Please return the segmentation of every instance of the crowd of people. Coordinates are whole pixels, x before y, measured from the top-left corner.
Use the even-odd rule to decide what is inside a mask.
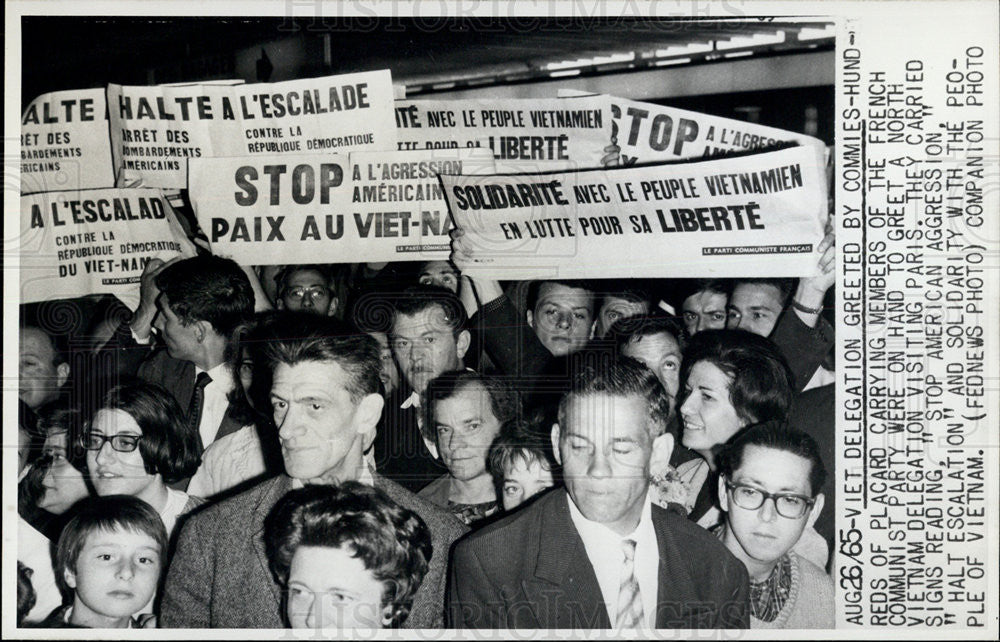
[[[833,331],[823,307],[833,280],[833,239],[822,242],[817,276],[806,278],[499,282],[467,277],[459,269],[476,252],[456,231],[452,262],[245,267],[208,253],[146,264],[136,311],[109,297],[80,298],[75,328],[59,327],[46,304],[23,306],[20,339],[18,621],[24,626],[206,628],[833,628],[833,583],[828,574],[833,533]]]

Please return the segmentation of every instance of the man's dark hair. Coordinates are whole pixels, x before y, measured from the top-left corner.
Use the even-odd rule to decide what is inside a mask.
[[[194,475],[201,463],[200,446],[200,434],[185,421],[185,414],[173,396],[162,386],[135,379],[110,390],[102,400],[101,410],[120,410],[128,414],[141,429],[142,437],[138,444],[147,474],[160,474],[167,484]]]
[[[201,320],[208,321],[219,335],[230,337],[238,327],[250,320],[253,315],[255,300],[249,279],[236,262],[211,255],[200,255],[166,266],[155,278],[156,285],[166,297],[173,312],[186,324]]]
[[[422,431],[427,440],[436,441],[436,431],[434,417],[436,403],[453,397],[473,385],[479,384],[489,397],[491,410],[494,416],[502,423],[520,417],[522,413],[522,405],[519,393],[501,379],[481,374],[468,370],[456,370],[443,373],[434,379],[428,384],[425,395],[426,401],[424,408],[425,415]]]
[[[608,331],[608,336],[614,341],[616,352],[621,353],[625,346],[632,344],[643,338],[663,333],[667,334],[674,338],[682,352],[686,345],[686,337],[683,327],[675,318],[659,311],[655,311],[649,314],[624,318],[615,322]]]
[[[392,299],[394,321],[401,315],[414,316],[434,306],[438,307],[442,312],[442,320],[450,328],[456,337],[465,329],[468,323],[468,317],[463,304],[456,294],[445,288],[432,285],[417,284],[406,288]]]
[[[723,295],[728,300],[732,292],[732,283],[731,279],[701,278],[699,279],[674,279],[669,282],[667,301],[674,309],[676,315],[681,316],[683,312],[683,304],[689,297],[702,292],[708,292]]]
[[[785,419],[790,409],[795,388],[793,375],[784,357],[778,348],[771,340],[744,330],[729,329],[725,330],[704,330],[692,337],[684,354],[680,375],[681,386],[678,401],[678,407],[682,406],[687,395],[685,391],[686,383],[692,369],[698,362],[705,361],[714,365],[730,379],[729,399],[739,418],[746,424]]]
[[[597,362],[583,365],[573,374],[569,391],[562,397],[558,407],[558,421],[564,436],[568,425],[566,412],[569,402],[572,398],[599,395],[622,397],[636,396],[645,401],[648,413],[648,422],[647,426],[650,436],[654,438],[666,431],[670,408],[669,399],[662,385],[651,370],[636,360],[626,357],[602,353],[597,355]]]
[[[123,530],[149,535],[155,542],[160,551],[161,569],[166,568],[167,536],[163,522],[159,515],[148,503],[133,496],[121,495],[102,496],[82,499],[74,516],[62,531],[55,549],[54,572],[57,583],[64,596],[73,596],[73,589],[65,583],[65,570],[75,573],[79,556],[89,537],[93,532]]]
[[[585,290],[592,295],[592,302],[594,291],[593,284],[587,281],[579,280],[535,280],[529,284],[526,297],[526,310],[534,312],[539,300],[542,286],[546,284],[561,285],[568,288]]]
[[[742,464],[746,449],[750,446],[757,446],[786,452],[802,457],[810,462],[809,482],[811,496],[815,496],[821,489],[826,479],[826,469],[820,455],[818,446],[813,438],[808,434],[779,421],[770,421],[748,427],[735,435],[720,451],[715,458],[719,474],[731,480]]]
[[[625,287],[609,288],[597,287],[601,282],[593,282],[595,294],[599,296],[601,307],[609,299],[621,299],[634,303],[645,304],[648,308],[652,308],[655,303],[653,295],[650,288],[642,281],[627,281]],[[607,283],[615,283],[613,280]]]
[[[266,542],[273,572],[281,585],[287,584],[292,560],[298,547],[340,548],[349,552],[364,565],[383,586],[382,606],[391,608],[389,627],[398,628],[406,621],[415,595],[427,571],[433,550],[430,531],[419,515],[395,503],[381,490],[353,481],[348,481],[336,486],[315,485],[291,491],[275,507],[266,522]]]
[[[305,362],[321,362],[336,363],[348,376],[346,388],[354,405],[369,394],[378,394],[380,390],[381,351],[377,341],[366,333],[361,332],[334,318],[320,316],[306,312],[279,312],[271,317],[266,328],[268,335],[258,347],[272,377],[277,364],[292,366]]]
[[[734,291],[739,286],[743,284],[756,285],[769,285],[774,287],[778,290],[782,308],[786,307],[790,298],[794,292],[797,284],[797,280],[793,278],[743,278],[734,280],[732,287]]]

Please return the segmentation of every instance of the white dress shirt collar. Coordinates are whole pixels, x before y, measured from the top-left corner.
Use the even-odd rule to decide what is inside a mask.
[[[235,388],[235,382],[232,370],[226,361],[206,371],[195,366],[196,376],[205,371],[211,377],[211,381],[204,387],[204,401],[198,428],[201,436],[203,447],[207,448],[215,439],[229,405],[229,393]]]
[[[638,524],[633,532],[623,537],[603,524],[589,520],[581,513],[567,493],[567,498],[571,518],[584,544],[585,549],[598,581],[612,627],[615,623],[623,560],[620,543],[626,539],[636,540],[634,571],[639,586],[643,605],[644,625],[651,629],[655,627],[658,581],[659,549],[651,516],[651,499],[647,490]]]

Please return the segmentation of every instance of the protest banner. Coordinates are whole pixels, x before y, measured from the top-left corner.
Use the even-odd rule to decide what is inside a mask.
[[[816,268],[815,248],[823,237],[827,208],[824,173],[811,148],[797,147],[775,152],[693,163],[535,175],[441,176],[454,224],[465,230],[468,243],[475,244],[477,263],[460,266],[464,273],[506,279],[559,278],[797,276],[812,275]]]
[[[392,212],[411,221],[413,241],[402,245],[393,237],[368,237],[363,252],[352,261],[448,260],[451,250],[448,232],[451,228],[448,210],[438,178],[438,172],[465,174],[493,174],[495,165],[491,150],[483,148],[381,152],[352,152],[349,156],[352,169],[352,211],[363,221],[376,220]],[[366,227],[359,223],[359,233]]]
[[[610,142],[611,128],[610,104],[602,97],[569,99],[437,100],[409,100],[396,102],[396,119],[399,150],[460,148],[485,146],[492,149],[500,171],[553,171],[600,167]]]
[[[309,155],[200,159],[192,160],[189,194],[199,223],[208,236],[213,253],[228,256],[241,263],[256,265],[446,259],[448,255],[450,222],[437,177],[438,172],[492,171],[492,158],[487,150],[462,149],[341,155]]]
[[[363,149],[395,149],[391,74],[384,70],[266,84],[171,86],[144,87],[111,85],[107,89],[116,177],[119,184],[132,184],[139,178],[145,187],[186,188],[187,160],[192,158],[335,152]]]
[[[50,192],[21,196],[21,225],[23,232],[20,242],[21,300],[27,303],[97,294],[113,294],[133,309],[138,306],[140,277],[147,261],[154,258],[166,260],[178,255],[193,256],[196,250],[184,233],[173,210],[158,189],[102,189],[68,192]]]
[[[99,88],[56,92],[40,95],[22,113],[20,145],[21,194],[50,191],[114,187],[114,176],[109,136],[105,92]]]
[[[757,124],[666,106],[612,96],[598,96],[581,92],[562,90],[560,96],[567,99],[586,96],[599,97],[608,100],[612,117],[612,143],[620,148],[620,162],[624,167],[639,163],[660,162],[715,157],[735,153],[766,149],[787,143],[794,143],[815,149],[821,159],[825,157],[826,146],[819,139],[802,134]]]

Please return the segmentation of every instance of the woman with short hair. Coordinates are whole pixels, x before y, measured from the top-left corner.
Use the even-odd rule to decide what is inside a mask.
[[[711,503],[715,486],[715,454],[723,445],[744,428],[760,422],[786,419],[793,399],[794,379],[787,363],[775,344],[766,338],[742,330],[703,330],[692,338],[684,353],[681,369],[681,383],[678,398],[678,412],[682,426],[682,445],[700,456],[677,467],[677,478],[688,490],[685,504],[691,518],[705,526],[714,526],[720,516]]]
[[[94,488],[99,496],[120,494],[136,496],[151,505],[160,514],[169,537],[175,527],[178,517],[200,504],[201,500],[169,487],[171,483],[191,477],[200,465],[200,435],[184,421],[184,414],[173,396],[161,386],[137,380],[114,388],[107,393],[83,437],[83,445],[87,451],[87,463]]]
[[[432,553],[430,530],[417,514],[396,504],[381,490],[351,480],[336,486],[317,485],[291,491],[278,504],[268,518],[265,537],[273,571],[285,590],[285,611],[290,628],[337,629],[398,628],[405,622],[417,591],[426,573]]]

